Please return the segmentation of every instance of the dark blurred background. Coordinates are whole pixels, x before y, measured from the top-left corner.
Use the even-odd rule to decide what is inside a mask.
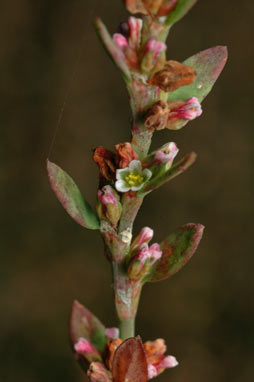
[[[127,15],[120,0],[8,0],[1,0],[0,5],[1,126],[0,175],[1,184],[0,341],[0,382],[43,382],[47,381],[76,382],[86,380],[74,359],[68,344],[68,318],[72,301],[76,299],[85,304],[109,327],[117,324],[113,306],[110,267],[103,255],[103,247],[98,232],[85,230],[70,219],[58,202],[50,189],[45,168],[45,161],[48,156],[72,175],[89,201],[94,204],[97,184],[97,169],[91,158],[91,149],[100,144],[112,149],[114,144],[128,140],[130,112],[126,91],[121,77],[100,46],[91,22],[95,15],[101,16],[112,33]],[[178,226],[190,222],[200,222],[206,226],[205,235],[197,252],[189,264],[171,279],[160,283],[145,285],[137,319],[137,332],[146,340],[161,337],[166,338],[169,353],[176,356],[180,364],[177,368],[165,372],[158,380],[176,382],[243,382],[252,380],[254,371],[253,362],[254,335],[253,330],[253,261],[250,247],[252,215],[251,164],[253,160],[253,102],[253,31],[254,3],[247,0],[237,1],[204,0],[198,2],[189,15],[174,27],[168,41],[168,57],[181,61],[199,51],[215,45],[227,45],[229,49],[229,61],[213,91],[203,103],[204,114],[179,132],[164,131],[156,134],[153,143],[153,149],[173,139],[180,147],[179,158],[191,150],[198,152],[198,161],[189,171],[147,197],[135,226],[135,233],[145,224],[155,229],[155,240],[159,241]],[[51,150],[51,146],[60,112],[64,105],[64,113]]]

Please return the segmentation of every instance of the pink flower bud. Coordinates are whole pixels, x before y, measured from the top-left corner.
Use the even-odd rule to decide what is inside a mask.
[[[113,191],[111,187],[109,186],[104,186],[102,190],[98,190],[97,196],[98,194],[98,198],[101,202],[101,203],[105,205],[110,204],[117,205],[117,201],[116,196]]]
[[[151,379],[157,376],[158,375],[156,367],[151,364],[148,364],[148,379]]]
[[[129,33],[129,37],[128,41],[129,45],[132,49],[137,50],[139,47],[140,42],[141,38],[141,32],[143,23],[142,19],[140,19],[136,18],[132,16],[128,18]]]
[[[161,360],[160,367],[165,368],[171,368],[175,367],[179,364],[175,357],[170,355],[166,356],[162,361]]]
[[[149,260],[151,256],[148,245],[147,243],[143,243],[140,247],[137,252],[131,259],[128,269],[128,274],[131,279],[137,279],[135,280],[141,279],[146,275],[148,270],[149,270],[150,264]]]
[[[144,227],[140,232],[138,236],[136,237],[131,246],[131,252],[135,249],[140,246],[144,243],[150,243],[148,242],[152,239],[154,232],[151,228],[147,227]]]
[[[140,247],[140,248],[135,256],[135,260],[136,259],[142,262],[143,263],[150,258],[151,254],[150,256],[150,251],[147,243],[143,243]]]
[[[128,43],[127,39],[121,34],[119,33],[115,33],[113,36],[113,40],[116,46],[122,50],[123,50],[129,46]]]
[[[92,353],[97,351],[90,342],[86,339],[81,337],[82,338],[79,338],[77,343],[74,346],[75,351],[79,354],[83,355],[85,353]]]
[[[160,245],[157,243],[152,244],[149,248],[149,249],[151,260],[151,265],[153,265],[156,261],[160,259],[162,255],[162,251],[160,249]]]
[[[177,146],[174,142],[170,142],[162,147],[161,149],[156,152],[154,158],[156,162],[160,165],[165,163],[172,162],[177,154],[178,154],[179,150]]]
[[[106,328],[105,331],[106,336],[111,339],[115,339],[119,338],[119,329],[115,327],[111,328]]]
[[[111,186],[107,185],[97,192],[98,199],[99,201],[97,205],[97,213],[100,219],[103,220],[108,220],[114,227],[118,222],[119,220],[121,215],[122,209],[121,203],[119,201],[120,199],[118,194],[117,193]]]
[[[147,243],[152,239],[154,232],[151,228],[147,227],[144,227],[140,232],[140,233],[137,238],[137,242],[136,245],[140,246],[141,244],[146,243]]]
[[[171,110],[170,111],[170,118],[176,118],[188,120],[192,120],[201,115],[202,113],[202,109],[200,104],[197,98],[195,97],[191,97],[193,98],[188,99],[184,104]]]
[[[150,38],[146,44],[146,52],[152,52],[155,54],[153,55],[154,63],[155,63],[159,54],[165,51],[167,47],[165,43],[159,40],[157,40],[153,37],[151,38]]]

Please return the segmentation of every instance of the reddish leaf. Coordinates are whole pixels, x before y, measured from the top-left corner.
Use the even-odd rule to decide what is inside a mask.
[[[204,225],[191,223],[181,227],[175,232],[171,234],[161,243],[160,247],[163,253],[161,259],[155,263],[150,275],[151,276],[146,280],[152,282],[160,281],[172,276],[182,268],[190,259],[195,252],[203,235]]]
[[[144,349],[140,337],[130,338],[126,340],[117,348],[113,361],[112,371],[113,381],[116,382],[145,382],[148,380],[147,367],[147,363]]]
[[[81,304],[77,301],[74,301],[73,303],[71,315],[70,320],[70,339],[73,346],[77,343],[78,339],[82,337],[86,339],[92,343],[96,349],[103,353],[105,345],[107,339],[105,333],[105,328],[103,324],[87,309]]]
[[[93,211],[92,207],[90,205],[84,198],[73,179],[63,170],[58,166],[48,160],[47,163],[47,169],[50,183],[53,190],[56,196],[69,215],[74,219],[77,223],[86,228],[93,229],[100,229],[100,224],[98,218]]]

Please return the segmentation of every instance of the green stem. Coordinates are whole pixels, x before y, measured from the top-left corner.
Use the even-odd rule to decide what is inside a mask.
[[[113,278],[114,282],[115,302],[116,310],[120,323],[120,337],[124,339],[135,336],[135,319],[139,301],[142,285],[139,281],[133,280],[130,279],[125,268],[124,264],[120,264],[116,262],[113,262]]]
[[[129,319],[121,321],[120,324],[120,338],[124,340],[128,338],[136,336],[135,335],[135,317]]]

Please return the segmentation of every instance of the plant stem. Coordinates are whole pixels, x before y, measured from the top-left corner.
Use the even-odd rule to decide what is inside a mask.
[[[135,335],[135,317],[129,319],[121,321],[120,324],[120,338],[124,340],[128,338],[136,336]]]
[[[129,277],[125,268],[124,264],[120,264],[116,262],[113,262],[113,278],[114,282],[115,302],[116,310],[120,323],[120,337],[124,339],[135,336],[135,319],[139,301],[142,285],[140,281],[132,280]]]

